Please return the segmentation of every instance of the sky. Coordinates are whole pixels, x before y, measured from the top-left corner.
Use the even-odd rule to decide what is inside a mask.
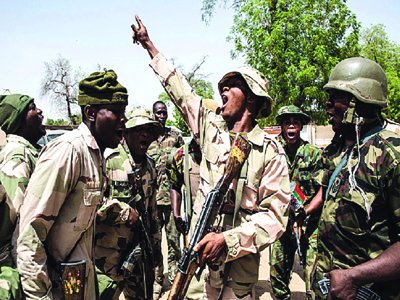
[[[132,33],[130,25],[135,22],[134,15],[138,14],[148,31],[149,35],[157,49],[168,58],[174,58],[176,63],[183,66],[184,71],[188,71],[206,55],[206,60],[199,73],[207,75],[216,92],[218,80],[226,73],[246,63],[243,58],[232,60],[229,55],[234,45],[226,42],[233,20],[233,11],[219,7],[209,25],[201,20],[202,0],[153,0],[149,1],[125,0],[107,1],[103,0],[67,1],[41,0],[30,1],[14,0],[1,0],[0,37],[0,95],[6,88],[12,92],[30,95],[44,112],[46,118],[57,118],[57,108],[51,106],[48,99],[42,99],[39,94],[41,81],[44,75],[44,63],[57,59],[59,54],[68,59],[74,67],[79,67],[87,74],[97,71],[98,65],[103,68],[112,69],[117,73],[119,82],[128,89],[129,99],[128,109],[137,106],[151,107],[163,89],[149,66],[150,57],[141,46],[132,44]],[[348,0],[346,4],[365,28],[380,23],[385,24],[389,39],[400,43],[399,19],[400,11],[400,0]],[[220,101],[217,94],[216,99]]]

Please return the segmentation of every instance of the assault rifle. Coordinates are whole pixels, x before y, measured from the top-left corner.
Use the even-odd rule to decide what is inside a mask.
[[[214,224],[223,203],[224,197],[228,190],[229,185],[239,172],[249,153],[251,148],[250,144],[241,136],[237,134],[234,140],[232,148],[230,152],[224,174],[213,189],[207,194],[205,202],[203,206],[188,246],[183,250],[183,254],[178,264],[178,271],[175,278],[169,295],[168,300],[181,300],[185,296],[191,280],[198,266],[198,254],[193,249],[195,245],[199,243],[206,234],[214,230]]]
[[[124,277],[127,278],[131,277],[135,268],[139,268],[138,274],[143,274],[144,284],[144,295],[146,300],[151,300],[153,296],[153,286],[155,277],[154,272],[154,260],[152,246],[147,232],[148,216],[144,201],[145,199],[141,179],[140,168],[128,173],[128,178],[130,185],[131,199],[128,203],[136,210],[139,215],[139,223],[134,230],[138,233],[138,239],[139,243],[133,245],[121,266],[121,270]]]
[[[364,286],[361,286],[357,291],[357,293],[355,299],[358,300],[380,300],[381,298],[379,295]],[[328,295],[330,286],[330,279],[326,278],[321,279],[323,280],[318,281],[318,284],[321,291],[325,297]]]

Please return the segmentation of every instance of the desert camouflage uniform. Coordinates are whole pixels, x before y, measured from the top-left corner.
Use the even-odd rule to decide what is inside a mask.
[[[170,196],[170,189],[171,185],[170,180],[170,166],[167,166],[167,161],[174,148],[178,148],[184,144],[183,138],[179,132],[171,128],[165,127],[165,131],[160,141],[158,138],[148,147],[148,155],[154,159],[157,172],[157,195],[156,195],[160,234],[162,232],[162,228],[165,227],[168,249],[168,267],[169,281],[173,282],[176,272],[176,265],[181,255],[181,251],[179,241],[179,233],[176,228],[173,218]],[[161,259],[160,265],[156,267],[156,282],[162,285],[164,276],[163,259]]]
[[[96,299],[95,285],[96,277],[93,260],[94,256],[94,224],[97,208],[101,203],[106,180],[102,154],[94,138],[86,125],[82,123],[77,129],[63,135],[47,144],[40,156],[35,170],[28,185],[24,202],[21,208],[20,219],[20,232],[17,251],[18,259],[18,267],[21,277],[22,286],[28,299],[62,299],[60,276],[53,268],[54,264],[49,261],[52,259],[57,262],[63,262],[75,245],[76,247],[70,256],[69,262],[86,260],[85,299]],[[51,253],[51,257],[45,253]]]
[[[217,299],[224,275],[224,267],[226,262],[232,262],[224,294],[224,299],[249,299],[254,298],[254,287],[258,279],[260,252],[280,237],[286,228],[290,195],[290,189],[287,165],[283,149],[280,145],[273,140],[257,125],[253,130],[245,135],[252,146],[247,162],[248,170],[242,193],[241,208],[238,213],[233,227],[233,215],[224,215],[222,229],[227,249],[227,255],[222,259],[221,263],[210,268],[205,280],[205,299]],[[197,96],[182,75],[159,53],[154,58],[151,65],[168,94],[177,107],[181,110],[194,135],[198,140],[203,157],[200,165],[201,181],[195,202],[191,228],[193,228],[206,196],[216,184],[223,174],[231,147],[230,136],[226,123],[221,116],[203,107],[201,97]],[[228,191],[228,201],[234,201],[238,180],[234,179]]]
[[[0,266],[1,270],[0,275],[0,299],[19,299],[21,295],[20,286],[19,275],[13,259],[10,254],[11,248],[11,241],[25,193],[26,186],[33,171],[38,157],[38,150],[24,138],[10,133],[7,137],[7,143],[0,153],[0,209],[1,215],[0,220]]]
[[[297,246],[296,239],[292,232],[293,220],[290,218],[285,232],[282,236],[272,247],[271,266],[270,271],[271,281],[274,297],[277,299],[290,299],[291,294],[289,287]],[[291,181],[295,182],[306,197],[304,204],[306,208],[314,195],[318,192],[319,186],[314,180],[313,173],[317,171],[317,166],[321,156],[321,150],[310,144],[306,141],[300,139],[300,144],[293,161],[286,155],[289,171]],[[303,232],[307,234],[301,240],[301,250],[305,258],[306,267],[305,276],[306,291],[310,291],[310,277],[317,253],[317,230],[308,232],[307,227],[303,225]],[[286,142],[281,134],[276,138],[286,151]]]
[[[124,278],[119,269],[130,250],[139,243],[137,231],[124,225],[129,215],[130,206],[128,203],[131,198],[131,193],[129,189],[128,173],[137,168],[129,151],[125,142],[124,145],[119,145],[117,149],[113,150],[107,158],[107,174],[109,181],[109,194],[98,212],[96,232],[96,246],[95,250],[96,262],[96,266],[98,269],[100,293],[101,299],[117,299],[123,289],[125,299],[144,299],[143,281],[143,277],[138,268],[135,269],[135,275],[129,278]],[[160,236],[158,228],[155,196],[156,178],[156,173],[153,160],[146,156],[141,166],[141,175],[144,193],[145,197],[144,201],[149,218],[148,228],[150,229],[149,236],[153,249],[157,247],[160,253]]]
[[[367,206],[358,189],[351,192],[347,162],[335,178],[331,178],[332,174],[345,152],[343,139],[334,140],[323,152],[323,170],[318,178],[325,188],[330,180],[333,182],[330,189],[326,195],[318,228],[318,257],[316,277],[313,281],[313,287],[318,299],[323,297],[317,282],[322,279],[323,274],[334,269],[347,269],[362,264],[376,257],[395,243],[399,242],[400,230],[400,137],[386,129],[374,135],[370,131],[365,134],[359,148],[360,162],[356,153],[350,160],[353,171],[359,161],[359,165],[355,174],[356,183],[365,193],[368,200]],[[400,299],[400,286],[398,280],[368,284],[367,287],[374,291],[383,299]],[[366,208],[370,205],[371,209]]]
[[[173,159],[171,169],[171,180],[172,188],[180,192],[184,184],[185,186],[185,166],[184,168],[185,160],[185,155],[187,155],[184,151],[185,146],[183,146],[176,151]],[[190,165],[188,169],[189,173],[191,194],[191,202],[187,204],[193,207],[193,202],[196,196],[200,181],[200,168],[199,164],[195,160],[194,154],[189,143],[188,150],[190,157],[188,161]],[[191,282],[188,290],[186,294],[186,299],[190,299],[192,300],[196,299],[200,300],[203,299],[204,283],[204,278],[201,276],[194,276]],[[190,212],[193,210],[190,208]],[[191,215],[190,213],[189,219]]]

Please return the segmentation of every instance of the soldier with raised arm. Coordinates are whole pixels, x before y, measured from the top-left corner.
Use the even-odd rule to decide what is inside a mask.
[[[217,299],[221,293],[224,299],[254,299],[255,295],[254,285],[258,280],[260,252],[279,238],[286,229],[290,192],[287,164],[282,147],[268,136],[257,124],[256,119],[269,115],[274,101],[268,94],[268,82],[262,74],[253,68],[245,66],[226,74],[219,82],[219,90],[223,104],[216,113],[202,106],[202,98],[195,94],[183,76],[154,46],[140,20],[136,17],[139,28],[132,25],[134,42],[139,42],[152,58],[151,66],[170,97],[189,125],[202,150],[202,160],[200,165],[201,179],[193,210],[192,225],[196,222],[207,193],[211,191],[223,174],[233,138],[238,133],[248,140],[252,148],[243,166],[240,177],[234,179],[230,185],[222,212],[222,232],[213,232],[206,235],[194,249],[199,255],[200,265],[207,264],[204,293],[204,299]]]

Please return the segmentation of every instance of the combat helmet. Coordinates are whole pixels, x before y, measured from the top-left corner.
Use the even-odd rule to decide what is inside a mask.
[[[265,99],[264,103],[257,115],[256,118],[257,119],[263,118],[269,116],[272,110],[273,104],[274,102],[272,98],[268,93],[268,87],[269,83],[265,76],[257,70],[251,67],[247,66],[241,66],[235,70],[224,75],[222,79],[218,82],[218,89],[221,95],[225,82],[231,77],[235,76],[239,76],[243,78],[246,82],[252,92],[256,95]]]
[[[163,128],[161,124],[157,121],[155,119],[151,110],[140,107],[133,109],[127,113],[127,117],[126,128],[128,129],[136,127],[147,124],[152,124],[153,126],[153,140],[157,139],[159,135],[163,133]]]
[[[377,105],[384,108],[388,106],[387,99],[388,87],[387,78],[384,71],[379,64],[371,60],[360,57],[352,57],[344,60],[338,63],[332,71],[329,78],[329,82],[324,86],[324,90],[335,89],[351,93],[355,97],[362,102]]]
[[[283,119],[283,118],[287,116],[294,115],[300,118],[302,125],[305,125],[309,123],[310,121],[310,117],[302,111],[299,107],[292,105],[288,106],[284,106],[280,108],[277,115],[276,120],[279,125],[282,125]]]

